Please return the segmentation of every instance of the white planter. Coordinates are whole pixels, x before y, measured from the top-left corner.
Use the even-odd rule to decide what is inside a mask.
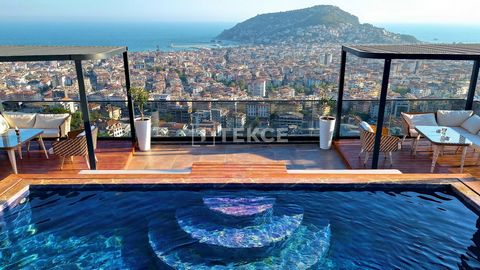
[[[151,147],[151,119],[141,120],[140,118],[136,118],[134,124],[135,124],[135,128],[138,145],[140,151],[149,151]]]
[[[319,127],[320,126],[319,134],[320,148],[323,149],[330,149],[331,147],[332,141],[335,125],[335,117],[329,116],[322,116],[319,121],[320,121]]]

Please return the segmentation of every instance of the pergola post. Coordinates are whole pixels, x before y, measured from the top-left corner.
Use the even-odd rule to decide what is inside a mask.
[[[127,95],[127,99],[129,114],[129,119],[131,134],[131,139],[134,144],[136,140],[136,134],[134,122],[135,117],[134,112],[134,106],[132,97],[131,92],[131,87],[129,70],[128,55],[126,51],[123,54],[124,69],[125,75],[126,89]]]
[[[346,62],[346,57],[347,53],[342,46],[341,61],[340,73],[339,78],[338,94],[337,101],[337,108],[336,117],[335,128],[334,139],[337,140],[340,138],[341,116],[342,116],[343,105],[344,87],[345,76]]]
[[[391,64],[391,59],[385,59],[381,90],[380,97],[378,112],[378,117],[377,121],[375,139],[373,152],[372,169],[378,169],[378,165],[380,152],[380,147],[385,113],[386,101],[388,89],[390,72]]]
[[[79,88],[80,104],[84,125],[84,127],[87,143],[88,152],[90,168],[92,170],[96,170],[96,162],[95,157],[93,140],[90,122],[89,115],[88,101],[86,93],[85,84],[83,74],[83,70],[81,60],[75,60],[75,65],[78,83]]]
[[[478,78],[480,66],[480,60],[475,60],[473,66],[471,78],[468,92],[467,97],[465,109],[467,110],[471,110],[473,109],[473,105],[476,89]]]

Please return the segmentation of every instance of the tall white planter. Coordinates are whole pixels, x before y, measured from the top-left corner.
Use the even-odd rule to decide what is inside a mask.
[[[144,119],[136,118],[134,124],[135,124],[135,128],[138,145],[140,151],[149,151],[151,147],[151,119]]]
[[[320,148],[323,149],[330,149],[331,147],[332,141],[335,125],[335,117],[329,116],[321,116],[319,122],[320,120],[320,125],[319,123],[320,128],[319,132]]]

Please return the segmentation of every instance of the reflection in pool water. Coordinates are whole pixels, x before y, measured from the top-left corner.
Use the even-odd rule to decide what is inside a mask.
[[[152,190],[134,191],[51,191],[39,190],[32,192],[27,201],[3,213],[0,234],[0,269],[114,269],[395,269],[469,269],[478,267],[480,235],[478,228],[478,216],[466,207],[455,197],[444,192],[419,193],[415,192],[327,191],[278,190],[268,191],[249,190],[157,191]]]

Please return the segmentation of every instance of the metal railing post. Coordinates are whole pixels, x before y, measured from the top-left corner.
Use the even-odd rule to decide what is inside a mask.
[[[391,59],[385,59],[384,69],[383,74],[381,91],[380,95],[380,99],[378,111],[378,116],[376,130],[374,147],[373,152],[372,165],[372,169],[378,169],[378,165],[380,150],[381,141],[384,118],[385,114],[386,100],[388,89],[390,72],[391,64]]]
[[[475,60],[477,61],[474,61],[470,83],[467,97],[465,109],[468,110],[472,110],[476,89],[478,78],[480,66],[480,60]]]
[[[334,139],[337,140],[340,138],[341,116],[342,116],[343,104],[344,88],[345,78],[346,60],[346,56],[347,52],[345,51],[343,47],[342,46],[341,61],[341,65],[339,79],[338,95],[337,102],[337,106],[336,119],[335,126]]]
[[[83,70],[81,60],[75,60],[75,66],[77,75],[77,79],[79,88],[80,104],[84,125],[85,135],[86,136],[88,152],[90,168],[92,170],[96,170],[96,161],[95,157],[93,140],[91,126],[89,116],[88,100],[87,98],[84,79],[83,74]]]
[[[127,99],[127,105],[129,112],[129,119],[131,134],[131,139],[134,144],[136,140],[136,132],[134,122],[135,117],[134,110],[134,106],[132,97],[131,92],[131,86],[129,70],[128,56],[128,52],[124,52],[123,55],[124,68],[125,76],[126,87]]]

